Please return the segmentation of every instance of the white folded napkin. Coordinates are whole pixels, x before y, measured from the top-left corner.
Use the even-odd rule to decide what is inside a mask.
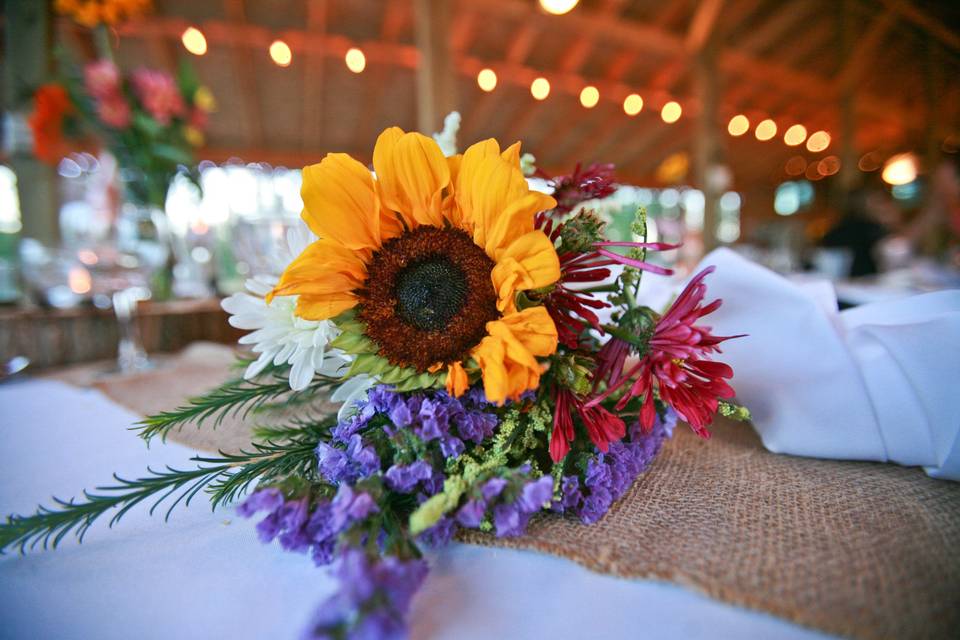
[[[721,309],[703,319],[719,335],[750,334],[746,337],[724,343],[720,359],[734,367],[733,384],[739,400],[751,410],[754,424],[766,448],[774,452],[824,458],[883,461],[924,466],[930,476],[960,481],[960,290],[944,291],[866,305],[838,313],[835,294],[829,282],[794,283],[724,248],[708,254],[697,270],[715,264],[716,272],[707,278],[708,299],[723,298]]]

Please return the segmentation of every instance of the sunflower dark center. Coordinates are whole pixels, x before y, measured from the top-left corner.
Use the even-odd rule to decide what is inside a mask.
[[[397,275],[395,289],[397,301],[397,315],[404,321],[423,331],[435,331],[445,329],[456,315],[461,312],[467,300],[468,286],[465,275],[461,269],[444,256],[435,256],[409,266]]]
[[[363,289],[358,292],[358,317],[366,326],[366,334],[378,347],[378,353],[394,364],[426,371],[438,364],[445,364],[465,358],[486,334],[486,323],[499,317],[491,275],[494,263],[468,234],[458,229],[433,227],[424,225],[385,242],[367,263],[367,277]]]

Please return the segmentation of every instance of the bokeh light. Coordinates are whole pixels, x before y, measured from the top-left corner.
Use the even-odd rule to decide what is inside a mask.
[[[492,69],[484,68],[478,73],[477,80],[478,85],[483,91],[488,92],[492,91],[496,88],[498,79],[496,74]]]
[[[269,46],[269,54],[274,63],[281,67],[286,67],[290,65],[292,61],[292,52],[289,46],[282,40],[276,40]]]
[[[541,7],[547,12],[554,15],[562,15],[569,12],[577,5],[579,0],[539,0]]]
[[[807,167],[807,161],[803,156],[797,155],[789,158],[785,165],[785,172],[789,175],[794,176],[798,176],[804,173]]]
[[[777,124],[771,119],[765,119],[758,124],[755,130],[755,135],[758,140],[765,141],[772,139],[777,134]]]
[[[820,130],[811,134],[807,141],[807,149],[812,152],[821,152],[828,148],[831,142],[831,136],[825,131]]]
[[[915,155],[911,153],[903,153],[890,157],[884,165],[881,176],[884,182],[893,186],[908,184],[916,179],[918,171],[918,163]]]
[[[207,42],[203,33],[195,27],[190,26],[186,29],[181,36],[181,40],[183,45],[187,51],[194,55],[201,56],[207,52]]]
[[[670,101],[664,105],[661,111],[661,117],[664,122],[668,123],[674,123],[681,117],[682,111],[681,105],[675,101]]]
[[[820,160],[817,164],[817,172],[824,176],[830,176],[835,174],[839,171],[841,164],[839,159],[836,155],[831,155]]]
[[[807,130],[802,124],[794,124],[785,131],[784,138],[784,142],[789,146],[797,146],[803,143],[807,137]]]
[[[732,136],[741,136],[749,130],[750,123],[748,118],[744,114],[739,114],[732,117],[728,124],[728,133]]]
[[[630,116],[634,116],[638,114],[642,111],[644,103],[642,97],[637,94],[630,94],[624,99],[623,108],[625,113]]]
[[[366,64],[365,54],[358,48],[350,48],[345,55],[345,64],[350,71],[358,74],[364,71]]]
[[[534,79],[530,87],[531,95],[537,100],[544,100],[549,96],[550,90],[550,82],[545,78],[539,77]]]
[[[582,89],[579,99],[582,105],[586,108],[593,108],[599,103],[599,92],[597,88],[593,86],[587,86]]]

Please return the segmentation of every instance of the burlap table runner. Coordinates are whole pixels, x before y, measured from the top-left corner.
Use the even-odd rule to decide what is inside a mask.
[[[587,527],[572,519],[548,515],[535,519],[524,538],[500,540],[474,532],[461,537],[471,543],[535,550],[568,558],[596,571],[617,576],[661,579],[695,589],[720,600],[766,612],[831,633],[858,638],[960,638],[960,484],[930,479],[919,470],[881,464],[829,461],[770,454],[764,450],[750,426],[722,422],[715,426],[713,439],[703,442],[681,426],[650,469],[600,523]],[[188,350],[156,371],[130,378],[99,382],[95,385],[118,402],[142,414],[176,406],[185,397],[223,381],[230,358],[229,349],[204,344]],[[237,448],[249,441],[249,427],[234,419],[213,430],[188,428],[170,435],[171,439],[199,449]]]

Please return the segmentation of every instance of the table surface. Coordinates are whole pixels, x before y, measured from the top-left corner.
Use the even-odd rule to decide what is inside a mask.
[[[178,509],[167,523],[148,514],[146,507],[134,509],[110,531],[102,522],[92,528],[81,546],[69,539],[58,550],[0,557],[0,638],[187,638],[297,638],[314,607],[335,588],[324,569],[314,567],[308,557],[257,542],[253,524],[235,516],[231,507],[214,513],[199,501],[188,508]],[[640,633],[658,638],[777,638],[810,640],[829,636],[763,614],[720,603],[680,587],[655,581],[627,580],[593,573],[567,560],[529,552],[454,544],[428,555],[432,571],[413,605],[413,638],[608,638],[635,637]],[[0,515],[32,512],[38,503],[50,504],[50,496],[73,497],[82,489],[110,483],[111,471],[130,478],[148,467],[187,466],[192,451],[175,443],[148,448],[126,428],[138,418],[93,389],[80,389],[52,380],[23,379],[0,385]]]

